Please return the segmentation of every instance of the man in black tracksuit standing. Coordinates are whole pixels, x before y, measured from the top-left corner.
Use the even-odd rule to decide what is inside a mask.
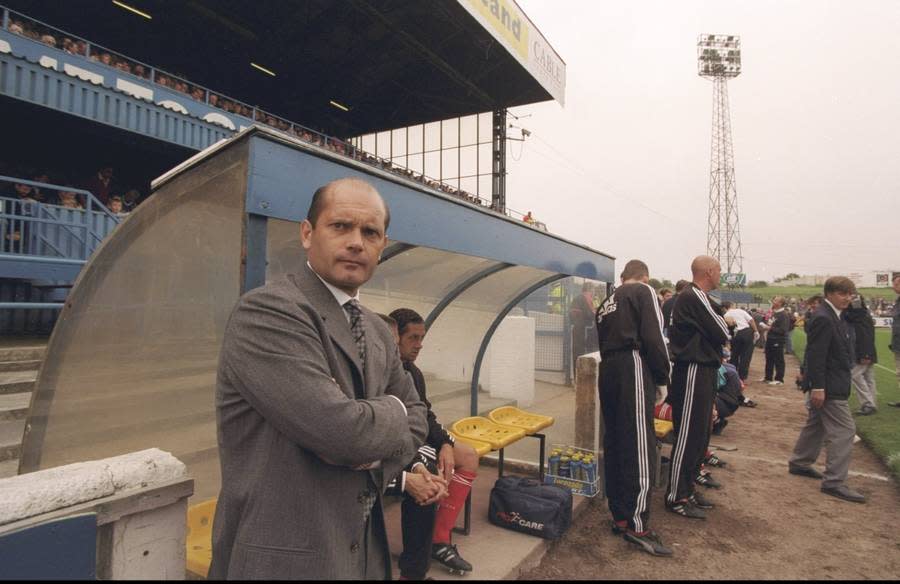
[[[773,313],[766,339],[765,352],[765,377],[763,381],[770,385],[783,385],[784,380],[785,364],[784,354],[787,336],[790,334],[791,318],[784,306],[785,302],[783,297],[777,295],[772,301]]]
[[[668,332],[674,367],[668,399],[672,406],[676,442],[672,451],[666,506],[671,512],[690,518],[705,519],[704,509],[711,509],[713,505],[694,490],[694,483],[700,472],[700,467],[708,444],[713,406],[717,387],[717,371],[721,363],[722,348],[730,338],[726,321],[720,315],[720,308],[708,298],[707,293],[718,286],[721,268],[717,260],[709,256],[699,256],[692,261],[693,282],[679,297],[673,309],[672,322]]]
[[[613,531],[652,555],[671,556],[672,552],[648,526],[649,508],[655,465],[655,437],[653,418],[657,387],[667,385],[670,374],[670,364],[662,328],[662,314],[653,288],[648,285],[649,273],[647,265],[639,260],[630,260],[621,274],[622,284],[599,307],[597,313],[597,330],[601,355],[599,391],[605,426],[604,441],[605,480],[609,506],[613,519]]]

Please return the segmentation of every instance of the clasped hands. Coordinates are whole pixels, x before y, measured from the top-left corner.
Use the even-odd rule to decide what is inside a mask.
[[[446,479],[439,475],[431,474],[423,464],[418,464],[412,472],[407,473],[405,484],[405,492],[411,496],[418,504],[423,506],[433,504],[447,497],[449,484]]]

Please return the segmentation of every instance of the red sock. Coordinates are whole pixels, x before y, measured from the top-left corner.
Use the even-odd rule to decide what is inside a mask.
[[[457,470],[450,481],[448,496],[441,502],[437,512],[432,540],[434,544],[450,544],[450,535],[459,514],[463,508],[477,473]]]

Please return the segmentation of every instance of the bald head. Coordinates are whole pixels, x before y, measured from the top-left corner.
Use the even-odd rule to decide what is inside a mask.
[[[314,194],[307,215],[307,219],[314,228],[317,221],[324,208],[328,205],[332,194],[339,191],[371,194],[378,198],[384,211],[384,227],[385,231],[388,229],[390,221],[390,210],[373,185],[363,180],[349,177],[332,181],[317,189]]]
[[[706,255],[702,255],[694,258],[691,265],[691,270],[694,277],[711,269],[720,269],[720,263],[716,258]]]
[[[694,283],[706,292],[717,289],[721,275],[721,269],[719,261],[715,258],[707,255],[701,255],[694,258],[691,264],[691,269]]]

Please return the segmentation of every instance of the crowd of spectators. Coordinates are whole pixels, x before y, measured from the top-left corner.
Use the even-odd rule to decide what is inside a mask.
[[[124,187],[115,182],[113,168],[109,165],[103,165],[88,176],[73,177],[62,174],[53,174],[45,170],[30,171],[21,169],[8,171],[11,176],[33,182],[58,185],[70,185],[72,189],[78,189],[90,191],[100,203],[117,216],[125,216],[135,209],[143,200],[141,192],[137,189]],[[58,190],[34,186],[23,183],[0,183],[0,196],[28,203],[38,203],[80,210],[85,209],[86,203],[84,196],[71,190]],[[96,201],[92,207],[98,207]]]
[[[492,203],[475,194],[434,179],[392,162],[372,155],[343,140],[330,137],[279,118],[261,110],[212,92],[200,86],[191,84],[180,77],[157,70],[92,44],[88,52],[88,43],[84,40],[62,36],[59,31],[18,15],[11,15],[8,31],[39,41],[70,54],[85,56],[96,62],[145,79],[229,113],[242,116],[286,133],[306,142],[385,170],[422,184],[445,194],[463,199],[470,203],[493,209]],[[527,224],[546,230],[546,226],[542,223],[535,221],[530,212],[520,218]],[[510,215],[509,210],[494,210]]]

